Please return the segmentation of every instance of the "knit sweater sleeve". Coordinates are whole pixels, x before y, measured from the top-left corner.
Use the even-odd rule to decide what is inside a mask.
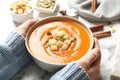
[[[53,75],[50,79],[51,80],[89,80],[88,74],[84,71],[82,67],[81,67],[77,64],[73,62],[69,64],[59,71]]]
[[[20,33],[15,32],[11,32],[8,36],[3,43],[0,43],[0,80],[8,80],[14,76],[25,64],[31,60],[31,59],[25,46],[25,42],[24,37],[19,34]]]

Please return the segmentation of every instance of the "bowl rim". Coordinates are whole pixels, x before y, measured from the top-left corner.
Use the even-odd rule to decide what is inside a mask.
[[[12,15],[19,16],[26,15],[33,12],[33,5],[30,1],[26,0],[21,0],[24,2],[28,2],[29,6],[30,4],[32,8],[26,13],[22,14],[16,14],[11,11],[10,8],[12,5],[13,4],[17,2],[21,2],[17,0],[18,1],[12,1],[9,7],[9,10]]]
[[[87,29],[89,33],[89,35],[91,39],[90,38],[91,42],[89,43],[91,43],[89,48],[87,52],[84,54],[86,54],[93,48],[94,40],[93,34],[91,30],[89,29],[91,28],[89,28],[77,19],[71,17],[63,16],[48,16],[50,17],[46,17],[41,19],[33,25],[31,26],[26,35],[25,42],[26,47],[32,57],[36,59],[41,62],[52,65],[58,65],[56,66],[61,65],[61,66],[71,63],[71,62],[68,63],[58,63],[48,62],[40,59],[33,54],[32,53],[32,52],[29,48],[28,40],[30,36],[29,34],[33,33],[31,32],[35,30],[33,29],[35,29],[39,26],[37,25],[43,24],[47,22],[51,21],[52,18],[52,21],[56,21],[54,19],[60,20],[64,20],[62,19],[64,18],[68,20],[72,20],[80,24],[86,28],[84,29]],[[76,60],[77,61],[80,59]],[[76,61],[71,61],[74,62]],[[50,19],[50,20],[49,21],[49,19]]]

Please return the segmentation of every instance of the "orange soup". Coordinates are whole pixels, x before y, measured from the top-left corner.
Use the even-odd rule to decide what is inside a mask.
[[[60,64],[63,63],[68,63],[72,61],[75,61],[79,59],[87,52],[90,47],[90,38],[89,34],[85,28],[80,25],[74,22],[67,20],[66,21],[60,20],[56,20],[58,21],[53,21],[46,23],[43,24],[38,26],[38,27],[34,29],[29,38],[29,46],[30,50],[34,56],[43,61]]]

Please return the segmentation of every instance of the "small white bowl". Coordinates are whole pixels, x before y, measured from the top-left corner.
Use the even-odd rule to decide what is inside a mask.
[[[16,3],[19,2],[21,1],[16,1],[11,4],[10,7],[10,13],[13,19],[13,21],[17,22],[18,23],[22,23],[29,19],[33,18],[33,7],[31,3],[30,5],[30,2],[24,0],[21,2],[27,2],[31,7],[32,8],[25,13],[20,13],[22,14],[16,13],[15,13],[11,10],[11,6]]]
[[[34,9],[42,13],[52,13],[56,10],[57,4],[57,0],[54,0],[54,3],[53,8],[48,8],[50,7],[46,8],[48,7],[44,8],[46,7],[40,7],[41,5],[46,6],[46,4],[40,2],[40,0],[39,0],[35,0],[33,3],[34,7]],[[45,0],[41,0],[41,1],[45,2],[43,1],[47,1]],[[53,0],[51,0],[51,1],[52,1]]]

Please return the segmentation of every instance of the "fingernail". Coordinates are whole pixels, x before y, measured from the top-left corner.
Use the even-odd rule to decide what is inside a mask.
[[[39,18],[34,18],[34,21],[39,21]]]

